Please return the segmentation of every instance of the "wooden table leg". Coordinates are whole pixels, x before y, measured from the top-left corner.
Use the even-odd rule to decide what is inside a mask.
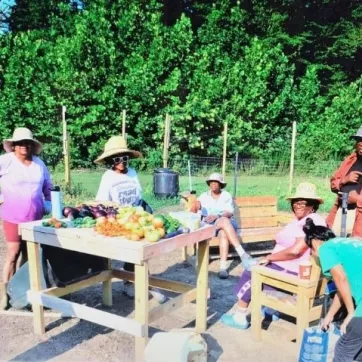
[[[39,244],[31,242],[27,242],[28,258],[29,266],[30,282],[30,286],[32,291],[41,291],[42,288],[41,283],[41,268],[40,249]],[[34,319],[34,332],[40,335],[45,333],[44,314],[43,306],[37,304],[32,302],[32,308]]]
[[[207,324],[207,310],[208,288],[208,274],[209,252],[209,240],[206,240],[199,243],[198,246],[197,257],[198,255],[197,276],[197,281],[196,304],[196,331],[200,333],[205,332]]]
[[[108,280],[103,282],[103,304],[107,306],[112,306],[112,279]],[[111,270],[111,259],[108,259],[107,262],[107,269],[110,270]]]
[[[146,345],[148,341],[148,328],[149,308],[148,304],[149,284],[149,270],[148,263],[146,260],[143,265],[135,265],[135,320],[145,325],[145,337],[136,337],[135,346],[135,361],[138,362],[144,361],[144,352]]]

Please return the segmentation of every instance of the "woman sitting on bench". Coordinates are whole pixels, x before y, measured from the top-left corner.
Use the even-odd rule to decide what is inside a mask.
[[[219,277],[222,279],[226,279],[229,275],[227,269],[227,258],[230,244],[233,245],[236,251],[240,257],[244,267],[248,267],[250,262],[252,259],[244,250],[241,246],[238,236],[236,232],[237,228],[237,224],[233,218],[234,207],[232,197],[230,193],[224,190],[226,183],[224,180],[222,175],[218,173],[213,173],[206,181],[209,187],[209,191],[202,193],[198,199],[197,205],[195,205],[195,209],[190,211],[196,212],[201,210],[201,215],[206,223],[214,224],[217,228],[217,235],[219,239],[220,259],[220,266]]]
[[[309,183],[300,183],[297,188],[295,195],[288,197],[287,200],[290,200],[292,210],[296,218],[283,228],[281,232],[276,235],[276,245],[271,254],[261,259],[257,262],[262,265],[266,265],[270,268],[287,274],[297,275],[300,262],[309,258],[311,252],[304,241],[305,235],[303,229],[307,218],[311,218],[318,225],[326,226],[324,219],[316,213],[320,205],[324,201],[316,194],[316,185]],[[224,314],[221,319],[223,323],[229,326],[240,329],[246,329],[249,327],[248,308],[251,298],[251,270],[244,270],[238,283],[235,289],[238,299],[236,310],[234,314]],[[263,309],[262,313],[272,315],[274,320],[278,319],[277,313],[269,309]],[[265,286],[264,289],[269,290],[275,290],[271,287]]]

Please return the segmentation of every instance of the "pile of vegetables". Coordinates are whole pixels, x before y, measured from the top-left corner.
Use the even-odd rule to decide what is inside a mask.
[[[63,210],[63,214],[66,218],[71,219],[90,217],[95,219],[101,217],[115,217],[117,214],[117,209],[112,206],[107,206],[100,204],[94,206],[83,204],[75,208],[66,206]]]
[[[87,216],[86,217],[73,219],[72,224],[74,227],[81,228],[92,228],[96,226],[96,220],[91,217]]]
[[[145,211],[141,206],[137,207],[123,207],[107,206],[100,204],[94,206],[83,204],[76,208],[66,206],[63,210],[63,215],[72,221],[73,226],[79,228],[94,228],[98,234],[109,236],[123,236],[128,239],[134,241],[145,240],[151,242],[156,242],[162,238],[174,237],[179,234],[189,232],[188,229],[180,227],[179,221],[169,215],[153,215]]]
[[[44,227],[61,228],[67,228],[67,224],[66,223],[56,219],[57,218],[52,218],[48,220],[42,222],[42,226]]]

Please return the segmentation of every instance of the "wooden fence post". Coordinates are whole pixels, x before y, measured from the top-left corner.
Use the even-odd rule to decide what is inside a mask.
[[[296,135],[296,121],[293,121],[292,128],[292,135],[291,150],[290,167],[289,186],[289,194],[291,193],[293,185],[294,164],[295,149]]]
[[[223,145],[223,155],[222,170],[222,174],[225,179],[226,165],[226,161],[227,143],[227,139],[228,127],[228,123],[226,122],[224,123],[224,127],[223,140],[224,138]]]
[[[67,188],[70,189],[71,187],[70,165],[70,158],[69,139],[69,135],[67,129],[67,124],[65,116],[66,111],[66,107],[62,105],[62,115],[63,135],[63,151],[64,157],[65,177],[65,183]]]
[[[125,140],[126,138],[126,110],[123,110],[122,113],[122,136]]]
[[[167,113],[166,116],[165,121],[164,140],[163,161],[163,167],[166,168],[167,168],[168,158],[168,153],[170,137],[170,128],[171,118]]]

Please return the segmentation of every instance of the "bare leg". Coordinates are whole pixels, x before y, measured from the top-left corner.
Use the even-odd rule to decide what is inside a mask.
[[[218,235],[219,241],[220,258],[220,262],[225,262],[226,264],[229,248],[229,243],[228,239],[224,230],[220,230]]]
[[[229,218],[225,217],[221,217],[221,218],[217,220],[216,224],[215,224],[217,228],[221,229],[222,232],[223,230],[228,240],[235,248],[241,245],[239,238],[234,228],[231,223]]]
[[[248,308],[249,304],[249,303],[244,302],[243,300],[239,299],[237,303],[237,306],[240,308]]]
[[[3,281],[5,283],[7,283],[14,274],[16,269],[16,264],[20,254],[21,247],[21,243],[19,242],[7,242],[7,252],[2,275]]]

